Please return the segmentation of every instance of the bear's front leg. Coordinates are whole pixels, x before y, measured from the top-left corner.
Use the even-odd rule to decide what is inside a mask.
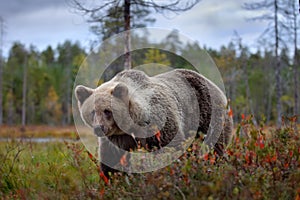
[[[130,136],[126,134],[122,135],[120,135],[105,137],[99,137],[98,140],[99,145],[100,165],[102,171],[106,177],[109,177],[109,172],[113,173],[118,172],[117,168],[118,169],[125,167],[128,167],[129,163],[129,155],[126,153],[137,148],[137,144],[135,140]],[[127,166],[123,166],[125,162]],[[123,163],[119,161],[121,161],[122,158]]]

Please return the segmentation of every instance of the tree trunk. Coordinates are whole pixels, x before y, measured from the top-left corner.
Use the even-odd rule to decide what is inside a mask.
[[[66,58],[67,58],[65,63],[66,67],[66,71],[63,72],[66,73],[65,78],[66,76],[65,94],[63,102],[62,110],[63,114],[62,123],[63,126],[68,125],[70,125],[71,121],[71,95],[72,95],[71,91],[72,85],[71,86],[72,74],[72,59],[73,55],[71,51],[71,47],[67,47],[66,52]]]
[[[2,85],[3,81],[3,68],[4,63],[2,55],[3,45],[3,39],[4,29],[3,24],[3,20],[0,16],[0,40],[1,44],[0,49],[0,125],[4,124],[3,123],[3,89]]]
[[[299,62],[298,61],[298,56],[297,39],[298,36],[297,31],[297,27],[298,29],[297,22],[296,5],[295,1],[293,4],[293,14],[294,34],[294,61],[293,65],[294,85],[294,115],[298,115],[299,113],[299,107],[298,109],[299,103],[298,105],[299,91],[298,80],[299,76],[298,67]]]
[[[282,110],[281,99],[282,94],[281,75],[281,65],[279,57],[279,52],[278,54],[279,48],[279,41],[278,22],[278,0],[274,0],[274,5],[275,11],[274,9],[275,18],[274,16],[275,24],[275,57],[276,61],[275,70],[275,78],[276,84],[275,82],[276,88],[276,94],[277,106],[276,104],[277,112],[277,126],[280,127],[281,125]]]
[[[27,57],[26,57],[24,65],[23,80],[23,85],[22,102],[22,126],[23,128],[26,124],[26,102],[27,86]]]
[[[298,81],[300,74],[299,76],[298,65],[298,53],[297,53],[298,51],[296,46],[295,52],[294,65],[294,70],[293,68],[294,74],[294,102],[295,104],[294,109],[294,113],[295,115],[299,115],[299,107],[298,109],[299,103],[299,85]]]
[[[71,76],[71,70],[69,68],[72,66],[68,66],[67,70],[65,71],[66,75],[66,80],[67,78],[65,89],[65,93],[64,98],[62,104],[62,112],[63,114],[62,121],[61,121],[63,126],[68,125],[71,123],[71,112],[70,108],[71,102],[71,85],[70,81],[72,77]]]
[[[3,80],[2,82],[3,72],[3,66],[2,53],[0,56],[0,125],[4,124],[3,123],[3,90],[2,84]]]
[[[242,62],[244,74],[245,75],[244,79],[245,77],[246,91],[246,97],[248,101],[249,107],[250,112],[252,116],[252,121],[255,127],[256,126],[257,128],[257,122],[254,111],[253,106],[251,95],[249,84],[248,72],[247,67],[247,63],[244,61]]]
[[[294,63],[293,69],[294,75],[294,105],[294,114],[295,116],[299,115],[298,102],[299,94],[298,95],[299,91],[298,80],[299,76],[298,65],[298,51],[297,46],[295,46]],[[296,125],[299,120],[299,116],[298,116],[296,120]]]
[[[266,111],[267,110],[266,122],[268,125],[271,119],[272,107],[272,103],[273,89],[275,88],[272,88],[271,91],[268,91],[267,103],[267,107]]]
[[[130,54],[131,48],[131,42],[130,25],[130,4],[131,6],[130,0],[124,0],[124,18],[125,24],[124,22],[125,30],[125,49],[125,59],[124,68],[127,70],[131,68],[131,52]]]
[[[8,125],[12,125],[14,122],[14,109],[13,94],[12,89],[10,89],[7,95],[7,100],[6,98],[7,104],[7,108],[6,106],[7,114],[7,123]]]
[[[68,74],[69,75],[67,83],[67,100],[66,98],[67,104],[66,103],[67,107],[66,109],[67,111],[67,119],[66,117],[67,123],[66,121],[67,125],[70,125],[71,123],[71,97],[72,93],[71,95],[71,85],[70,81],[72,77],[70,68],[68,71],[69,71]]]

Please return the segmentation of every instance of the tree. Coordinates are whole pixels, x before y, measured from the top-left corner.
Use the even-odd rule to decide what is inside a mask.
[[[41,53],[43,61],[49,66],[54,64],[55,60],[54,56],[54,52],[51,46],[49,46],[45,49],[47,50],[45,50]]]
[[[71,119],[71,114],[72,86],[77,71],[79,67],[74,65],[74,59],[77,59],[77,56],[82,54],[84,52],[81,48],[79,43],[72,44],[70,41],[66,41],[62,44],[58,45],[57,49],[58,53],[58,62],[62,67],[61,71],[62,75],[64,78],[65,82],[61,87],[60,89],[62,90],[61,94],[62,102],[62,114],[63,112],[62,123],[64,125],[68,125],[71,123],[72,117]]]
[[[54,124],[58,124],[60,120],[62,114],[60,102],[59,104],[58,100],[58,96],[53,86],[50,86],[49,90],[46,97],[47,101],[45,101],[46,106],[45,104],[47,110],[46,115],[47,124],[54,125]]]
[[[239,69],[240,68],[242,69],[244,77],[243,78],[245,82],[246,92],[246,98],[248,102],[248,105],[250,112],[253,116],[252,121],[255,126],[257,126],[257,121],[255,115],[254,117],[254,113],[252,97],[249,85],[249,78],[248,73],[249,75],[248,69],[249,61],[247,60],[251,60],[247,58],[249,58],[249,49],[242,44],[242,38],[237,34],[239,33],[235,33],[236,36],[237,50],[239,54],[238,60],[237,61],[237,65],[240,65]]]
[[[18,42],[15,42],[10,50],[8,60],[4,70],[4,77],[6,78],[5,83],[6,90],[11,91],[12,99],[11,105],[15,106],[16,112],[17,113],[11,113],[11,122],[14,123],[14,120],[19,121],[22,119],[22,114],[25,110],[22,110],[22,105],[24,101],[24,92],[23,94],[24,87],[23,83],[24,81],[24,77],[25,67],[27,60],[28,53],[24,45]],[[14,115],[17,114],[16,116]]]
[[[215,59],[215,61],[220,70],[223,75],[225,84],[226,91],[229,97],[229,99],[233,99],[237,98],[237,85],[238,87],[237,81],[241,75],[242,70],[237,67],[239,67],[236,62],[236,51],[235,46],[233,42],[230,42],[227,47],[223,46],[221,48],[219,53],[219,57]]]
[[[253,11],[261,10],[266,11],[270,11],[267,13],[251,19],[256,20],[262,20],[269,21],[269,25],[262,35],[262,37],[267,35],[272,37],[269,37],[275,40],[272,42],[274,45],[274,52],[276,61],[275,66],[275,79],[276,95],[277,121],[277,126],[281,125],[282,106],[281,101],[282,91],[281,68],[281,64],[279,55],[280,49],[280,43],[284,45],[283,38],[281,33],[285,28],[284,24],[281,19],[284,18],[283,13],[283,6],[285,2],[281,2],[280,0],[261,0],[260,2],[246,3],[244,6],[245,9]]]
[[[31,77],[26,81],[28,82],[27,93],[28,93],[27,98],[27,108],[29,115],[27,115],[27,123],[35,124],[36,123],[47,123],[47,117],[45,113],[47,112],[45,105],[48,100],[47,98],[49,87],[56,86],[56,84],[60,84],[60,87],[64,86],[65,82],[59,81],[57,80],[58,83],[55,83],[52,79],[56,80],[56,74],[52,73],[58,66],[53,66],[49,67],[42,62],[39,58],[39,53],[36,55],[31,52],[28,61],[28,77]],[[62,77],[63,73],[61,67],[57,71],[59,70],[58,76]]]
[[[110,37],[115,34],[125,31],[125,27],[123,26],[124,20],[122,17],[123,13],[124,6],[120,5],[117,5],[119,6],[109,8],[107,11],[107,17],[98,19],[98,17],[88,20],[91,24],[91,31],[98,36],[100,36],[102,40],[104,40]],[[151,24],[155,22],[155,19],[148,16],[151,14],[151,13],[149,9],[145,8],[141,10],[137,9],[137,7],[133,7],[130,12],[131,12],[131,28],[142,28],[146,26],[147,24]],[[101,24],[99,27],[99,23]]]
[[[177,54],[181,51],[182,45],[182,41],[180,41],[180,39],[179,35],[178,30],[172,30],[172,32],[168,35],[167,36],[165,40],[163,42],[164,46],[170,51]]]
[[[3,42],[4,28],[4,24],[3,26],[4,22],[3,20],[0,16],[0,125],[2,125],[3,121],[3,88],[2,84],[3,80],[3,65],[4,63],[2,54],[3,46]]]
[[[89,16],[91,22],[98,22],[101,28],[105,27],[105,22],[109,23],[111,19],[115,19],[117,15],[118,17],[122,11],[123,19],[122,23],[115,23],[117,24],[113,27],[117,27],[114,32],[123,30],[127,32],[124,37],[125,43],[125,61],[124,65],[125,69],[131,69],[131,53],[130,55],[131,47],[131,42],[130,29],[135,28],[132,22],[136,13],[133,12],[133,9],[142,13],[145,12],[139,20],[145,18],[149,13],[150,9],[155,11],[159,13],[170,12],[176,13],[186,11],[190,9],[201,0],[194,0],[184,1],[174,0],[166,1],[144,0],[105,0],[99,5],[93,5],[91,9],[84,3],[77,0],[72,0],[73,6],[78,10],[84,14]],[[119,25],[123,25],[124,29],[118,29]]]
[[[289,19],[287,24],[288,32],[291,37],[292,43],[294,48],[293,71],[294,92],[294,115],[298,115],[299,113],[299,91],[300,89],[298,84],[299,84],[298,80],[300,75],[299,72],[299,60],[298,41],[299,17],[298,19],[298,15],[299,13],[298,6],[298,2],[295,0],[290,0],[287,5],[285,12],[285,13],[288,18]]]
[[[266,122],[270,122],[273,116],[275,118],[277,114],[272,112],[272,108],[274,107],[273,102],[273,98],[275,91],[276,86],[274,86],[275,78],[274,72],[275,70],[273,66],[275,65],[276,61],[276,59],[273,53],[273,50],[269,50],[266,46],[262,54],[258,52],[250,57],[252,65],[253,66],[257,66],[255,70],[251,69],[252,73],[257,72],[259,69],[261,74],[262,73],[263,84],[259,83],[255,83],[254,90],[252,95],[256,95],[257,98],[258,88],[262,88],[264,95],[259,97],[259,98],[263,99],[263,101],[262,105],[265,105],[261,108],[264,110],[264,114],[266,117]],[[251,79],[250,84],[255,80]],[[275,107],[277,102],[275,97]],[[258,102],[254,103],[258,105]],[[253,82],[252,85],[254,84]]]
[[[24,63],[23,66],[23,81],[22,98],[22,126],[24,127],[26,123],[26,102],[27,86],[27,72],[28,58],[27,55]]]
[[[5,104],[5,109],[7,114],[6,117],[6,122],[8,125],[12,125],[14,122],[14,114],[15,110],[13,100],[13,93],[11,88],[6,95]]]
[[[36,95],[38,95],[33,93],[37,91],[37,87],[38,88],[40,89],[39,93],[41,93],[39,95],[43,96],[45,95],[41,92],[45,89],[43,84],[34,84],[38,81],[35,79],[40,79],[45,80],[46,78],[42,72],[41,74],[41,68],[40,64],[41,58],[40,54],[35,47],[31,45],[28,52],[23,68],[23,79],[22,83],[23,85],[22,116],[22,126],[26,126],[24,125],[30,122],[30,120],[35,120],[35,106],[39,105],[41,102],[36,101]],[[35,74],[37,72],[40,74]]]
[[[148,49],[148,50],[145,54],[144,64],[154,63],[158,63],[159,64],[168,66],[170,65],[170,61],[168,60],[166,55],[163,53],[161,53],[159,49]]]

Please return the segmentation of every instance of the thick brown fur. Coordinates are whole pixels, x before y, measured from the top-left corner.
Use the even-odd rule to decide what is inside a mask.
[[[187,137],[187,133],[193,128],[213,138],[215,133],[218,132],[217,141],[210,140],[218,154],[222,155],[224,147],[229,143],[232,135],[232,121],[231,117],[227,115],[227,101],[225,95],[217,86],[200,74],[189,70],[178,69],[152,77],[147,76],[145,73],[135,70],[129,70],[121,72],[112,79],[95,89],[88,88],[83,86],[77,86],[75,90],[75,94],[78,101],[79,109],[84,122],[95,130],[95,134],[99,136],[108,136],[103,138],[100,150],[101,159],[110,158],[110,163],[102,164],[102,169],[107,176],[109,171],[115,171],[106,165],[113,166],[118,163],[122,154],[114,145],[126,151],[137,149],[138,143],[150,151],[155,147],[160,148],[167,145],[176,146]],[[161,131],[159,140],[155,135],[156,131]],[[133,128],[132,124],[134,124],[145,129],[139,129]],[[142,135],[151,133],[149,137],[141,137]],[[192,120],[197,120],[196,127],[190,127],[196,123]],[[209,127],[213,125],[216,128],[212,131]],[[196,112],[200,116],[194,116]]]

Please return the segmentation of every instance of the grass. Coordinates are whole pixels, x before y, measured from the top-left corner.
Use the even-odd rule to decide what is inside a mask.
[[[126,174],[120,173],[113,175],[111,180],[107,181],[100,172],[97,163],[93,157],[87,153],[82,144],[78,142],[70,143],[35,143],[18,141],[0,142],[0,198],[5,199],[295,199],[300,200],[300,137],[299,132],[295,131],[293,122],[287,120],[281,129],[265,127],[255,127],[251,122],[251,117],[247,117],[237,126],[236,135],[223,158],[219,158],[212,152],[199,157],[199,141],[195,141],[183,156],[165,168],[150,173],[136,174]],[[241,129],[246,136],[240,137]]]
[[[0,185],[0,196],[5,197],[8,199],[14,198],[45,199],[51,199],[75,197],[83,197],[87,196],[92,197],[95,189],[99,187],[99,177],[94,164],[88,157],[80,153],[84,151],[84,147],[79,143],[74,143],[70,144],[66,143],[25,143],[13,141],[9,143],[0,143],[0,150],[1,154],[0,161],[0,170],[1,174]]]
[[[24,127],[20,126],[1,126],[0,131],[0,137],[3,138],[18,138],[22,137],[29,138],[48,138],[46,137],[64,138],[73,139],[76,134],[76,130],[74,126],[59,127],[40,125],[37,125],[33,126],[28,126]]]

